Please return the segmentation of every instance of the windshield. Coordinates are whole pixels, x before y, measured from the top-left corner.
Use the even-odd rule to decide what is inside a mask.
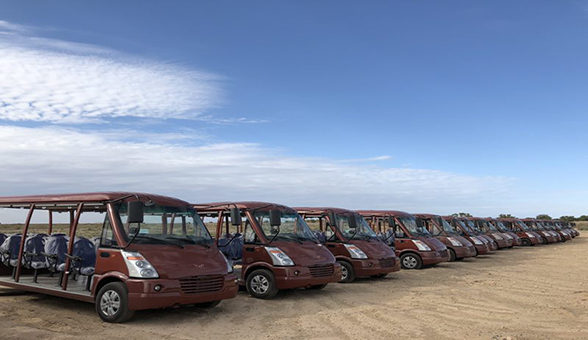
[[[415,236],[421,236],[430,237],[431,235],[425,228],[417,226],[416,220],[413,216],[408,217],[404,216],[402,217],[397,217],[397,218],[406,228],[409,232],[411,234]]]
[[[484,221],[483,223],[492,231],[498,231],[497,229],[492,222],[488,221]]]
[[[496,220],[497,225],[496,226],[501,232],[505,232],[509,231],[509,228],[506,227],[505,224],[504,224],[500,221]]]
[[[467,224],[470,228],[472,230],[477,234],[481,234],[482,232],[474,222],[475,221],[467,220]]]
[[[285,241],[309,241],[318,242],[315,236],[301,216],[295,212],[286,212],[282,211],[281,218],[281,226],[272,227],[270,224],[270,215],[269,211],[257,211],[253,214],[260,227],[268,241],[274,240]]]
[[[172,244],[181,246],[187,244],[196,244],[209,245],[213,243],[213,239],[203,224],[201,219],[193,208],[187,207],[171,207],[158,205],[144,206],[144,216],[143,223],[127,223],[128,212],[127,211],[127,204],[120,204],[114,207],[124,236],[128,240],[133,240],[132,243],[139,244]]]
[[[470,236],[476,235],[475,234],[475,232],[467,225],[461,220],[454,220],[458,223],[462,230],[465,230],[465,233]]]
[[[337,214],[337,226],[339,230],[345,239],[347,239],[343,241],[354,239],[368,239],[377,238],[377,234],[373,231],[369,225],[362,216],[358,215],[341,215]],[[349,227],[349,218],[354,216],[356,218],[357,228],[355,229]]]
[[[523,230],[527,231],[531,230],[530,229],[526,224],[521,221],[518,221],[516,222],[518,226],[522,228]]]
[[[434,220],[439,224],[440,223],[444,231],[449,234],[456,234],[458,233],[456,229],[449,223],[445,220],[439,217]]]

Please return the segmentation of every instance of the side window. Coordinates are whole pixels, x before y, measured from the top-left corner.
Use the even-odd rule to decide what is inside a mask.
[[[244,238],[244,243],[249,244],[253,244],[257,242],[258,240],[256,235],[251,225],[251,223],[247,220],[243,220],[244,225],[245,223]]]
[[[404,233],[404,232],[396,221],[395,219],[394,228],[395,237],[400,238],[404,238],[406,237]]]

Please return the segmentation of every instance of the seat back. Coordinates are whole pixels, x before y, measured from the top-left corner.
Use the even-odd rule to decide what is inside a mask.
[[[44,253],[49,254],[55,255],[57,257],[54,259],[48,259],[49,264],[57,267],[65,262],[65,254],[67,253],[68,245],[68,237],[64,234],[54,234],[47,237],[44,249],[45,249]]]
[[[324,244],[327,241],[326,236],[324,232],[320,231],[316,230],[318,231],[314,231],[315,236],[319,241],[319,242]]]
[[[30,268],[36,269],[47,268],[49,264],[48,263],[45,256],[41,254],[45,249],[45,244],[48,236],[45,234],[37,234],[27,238],[25,242],[24,250],[25,254],[23,257],[23,264]],[[36,255],[28,255],[30,254],[38,254]]]
[[[4,234],[0,233],[0,246],[1,246],[8,236]]]
[[[237,260],[242,258],[244,241],[243,236],[239,233],[234,235],[226,234],[220,237],[218,241],[219,250],[230,260]]]
[[[1,259],[3,264],[13,266],[17,266],[18,260],[18,255],[22,238],[22,235],[18,234],[14,234],[7,237],[4,241],[0,247],[0,253]]]
[[[95,267],[96,261],[96,251],[95,244],[87,238],[81,237],[75,237],[73,248],[72,255],[82,258],[81,263],[78,268],[81,275],[93,275]]]

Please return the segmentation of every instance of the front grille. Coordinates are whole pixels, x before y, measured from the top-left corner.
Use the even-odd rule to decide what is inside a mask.
[[[224,276],[194,276],[192,277],[180,278],[179,280],[182,292],[185,294],[195,294],[215,292],[219,291],[223,288],[224,282]]]
[[[334,265],[332,264],[328,264],[324,265],[317,265],[309,267],[309,270],[312,277],[325,277],[332,276],[334,273]]]
[[[379,262],[381,268],[385,268],[394,267],[395,263],[395,259],[391,258],[393,259],[380,259]]]

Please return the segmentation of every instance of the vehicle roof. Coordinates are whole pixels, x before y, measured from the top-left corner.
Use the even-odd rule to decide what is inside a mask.
[[[441,217],[440,215],[425,213],[413,213],[412,215],[416,217],[432,218]]]
[[[270,208],[276,208],[286,210],[294,210],[293,208],[280,204],[268,202],[252,201],[231,201],[227,202],[218,202],[204,203],[192,204],[196,210],[201,211],[213,210],[217,210],[220,208],[225,209],[229,209],[233,207],[236,207],[242,210],[247,210],[251,209],[253,210],[267,207]]]
[[[388,215],[395,216],[399,216],[414,217],[413,215],[407,212],[391,210],[358,210],[357,212],[362,215],[381,216],[390,216]]]
[[[164,205],[181,206],[189,206],[188,202],[171,197],[152,194],[131,192],[93,192],[91,193],[50,194],[46,195],[12,196],[8,196],[0,197],[0,205],[16,205],[49,203],[50,204],[81,203],[102,203],[115,200],[132,200],[137,197],[140,201],[146,202],[150,200],[158,204]]]
[[[292,207],[300,213],[312,214],[312,213],[316,214],[320,214],[325,213],[329,211],[332,211],[337,214],[357,214],[357,212],[355,211],[342,208],[326,207]]]

